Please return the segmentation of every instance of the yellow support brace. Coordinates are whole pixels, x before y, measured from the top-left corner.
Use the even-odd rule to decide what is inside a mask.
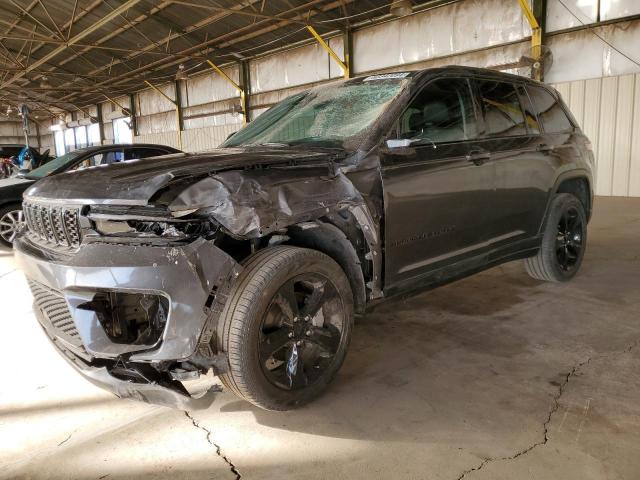
[[[527,0],[519,0],[519,3],[522,10],[529,23],[532,30],[532,55],[536,60],[540,59],[542,52],[541,46],[542,44],[542,29],[539,24],[532,11]],[[534,69],[534,77],[537,81],[541,79],[541,68]]]
[[[128,112],[129,115],[131,115],[131,111],[130,109],[125,107],[118,102],[107,95],[105,94],[102,95],[110,102],[125,112]]]
[[[180,117],[179,106],[176,101],[172,99],[159,89],[148,81],[146,79],[144,82],[150,87],[174,105],[175,108],[176,118],[177,136],[179,148],[181,150],[183,149],[182,134],[180,122]]]
[[[338,56],[317,32],[312,26],[308,25],[306,26],[309,31],[315,38],[322,47],[323,47],[342,69],[344,73],[344,78],[347,79],[350,77],[350,71],[349,66],[342,61]]]
[[[245,106],[245,93],[244,89],[233,80],[220,68],[210,60],[206,59],[207,63],[209,64],[211,68],[219,74],[239,92],[241,105]],[[248,121],[248,112],[243,112],[243,117],[245,125]]]

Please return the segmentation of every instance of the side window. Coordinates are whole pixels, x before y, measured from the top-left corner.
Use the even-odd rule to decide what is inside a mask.
[[[156,149],[148,148],[135,148],[133,149],[129,149],[125,150],[125,160],[138,159],[150,157],[164,155],[168,154],[165,151]]]
[[[98,154],[94,155],[83,160],[79,163],[73,166],[70,170],[78,170],[102,164],[103,153]]]
[[[550,133],[561,133],[573,131],[573,126],[559,102],[545,89],[541,87],[531,86],[527,86],[528,92],[534,107],[538,113],[540,119],[545,132]]]
[[[461,141],[476,138],[478,134],[474,106],[468,82],[463,79],[440,79],[429,83],[418,95],[400,117],[399,132],[399,139],[422,139],[435,143]]]
[[[103,154],[102,164],[108,164],[115,163],[119,162],[123,160],[124,156],[122,151],[111,151]]]
[[[488,80],[478,80],[478,90],[480,95],[485,122],[485,135],[492,137],[526,135],[527,131],[524,117],[516,90],[513,84]]]
[[[535,110],[523,86],[518,86],[517,89],[521,103],[525,113],[526,123],[529,133],[537,135],[541,133],[541,128],[538,122],[537,115]]]

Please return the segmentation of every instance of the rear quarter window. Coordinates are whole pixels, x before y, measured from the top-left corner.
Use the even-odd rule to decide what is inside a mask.
[[[532,103],[538,114],[538,117],[546,133],[566,133],[573,130],[573,126],[559,101],[545,89],[541,87],[531,86],[527,85],[527,90]]]
[[[478,79],[477,85],[480,96],[485,123],[485,136],[492,137],[503,137],[525,135],[528,133],[518,94],[514,85],[509,83],[491,80],[484,80]]]

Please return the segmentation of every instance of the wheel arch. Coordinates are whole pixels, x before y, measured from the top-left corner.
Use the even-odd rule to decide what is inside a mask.
[[[559,193],[569,193],[577,197],[581,202],[585,209],[588,222],[591,217],[593,202],[593,186],[591,173],[587,170],[580,169],[576,169],[565,172],[558,176],[552,188],[550,189],[544,216],[540,225],[540,229],[542,229],[549,214],[552,201],[555,195]]]
[[[557,185],[554,194],[563,193],[568,193],[573,195],[579,199],[583,206],[588,220],[591,219],[593,198],[592,187],[589,178],[585,175],[576,174],[576,175],[561,179]]]
[[[292,225],[287,228],[287,239],[286,244],[316,250],[326,254],[338,263],[345,273],[350,283],[354,299],[354,305],[356,313],[363,313],[366,303],[366,288],[367,266],[362,264],[367,261],[364,257],[363,251],[366,244],[363,237],[348,227],[349,223],[341,221],[332,216],[332,218],[325,218],[311,222],[305,222]]]

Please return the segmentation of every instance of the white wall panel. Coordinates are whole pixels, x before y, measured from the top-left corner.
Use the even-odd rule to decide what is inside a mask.
[[[181,83],[186,86],[186,91],[182,98],[184,106],[190,106],[199,105],[240,96],[238,92],[229,82],[216,72],[210,70],[207,74],[190,77],[187,81]],[[239,70],[238,66],[225,67],[223,70],[232,80],[239,84]]]
[[[631,150],[629,170],[629,196],[640,196],[640,75],[636,75],[635,80],[633,106],[634,113],[632,127]]]
[[[601,0],[601,8],[600,17],[602,21],[638,14],[640,14],[640,1],[636,0]]]
[[[584,80],[554,85],[565,99],[585,133],[593,143],[596,160],[596,180],[595,191],[597,195],[630,196],[640,196],[640,74]]]
[[[330,66],[333,61],[327,52],[317,43],[260,58],[250,62],[251,92],[258,93],[326,80],[330,78]],[[336,46],[336,53],[339,54],[340,41],[331,41],[331,44]],[[337,71],[333,70],[334,76]]]
[[[613,139],[614,143],[614,159],[612,173],[612,181],[611,194],[615,196],[628,196],[629,192],[629,173],[631,149],[633,113],[634,102],[633,104],[635,76],[629,75],[618,78],[616,110],[616,117],[615,134]]]
[[[596,155],[597,160],[596,167],[597,180],[596,185],[596,192],[600,195],[612,195],[612,176],[614,160],[615,146],[615,128],[617,104],[617,78],[610,77],[602,79],[601,98],[600,127]]]
[[[547,7],[547,21],[546,28],[547,32],[551,32],[569,28],[577,27],[583,24],[587,24],[595,22],[597,18],[598,8],[598,0],[562,0],[566,7],[561,4],[559,0],[548,0]]]
[[[588,29],[549,37],[547,43],[553,54],[554,59],[552,68],[545,76],[546,81],[554,83],[584,79],[621,75],[640,72],[640,66],[626,58],[601,40]],[[639,58],[637,45],[640,45],[640,21],[634,21],[600,27],[594,30],[611,44],[615,46],[631,58]]]
[[[188,130],[182,132],[182,150],[186,152],[196,152],[208,150],[218,147],[229,135],[239,129],[241,125],[228,124],[228,125],[213,126]],[[167,145],[179,148],[176,131],[172,132],[162,132],[146,134],[134,137],[134,143],[153,143]]]
[[[467,0],[389,22],[356,32],[353,37],[354,49],[354,72],[363,72],[422,61],[433,58],[456,54],[516,41],[530,35],[531,31],[523,16],[517,1],[491,0]]]
[[[138,115],[149,115],[168,111],[174,109],[174,104],[154,90],[150,88],[138,93],[137,97],[138,105]],[[155,86],[171,99],[175,99],[175,86],[172,82],[167,84]]]

